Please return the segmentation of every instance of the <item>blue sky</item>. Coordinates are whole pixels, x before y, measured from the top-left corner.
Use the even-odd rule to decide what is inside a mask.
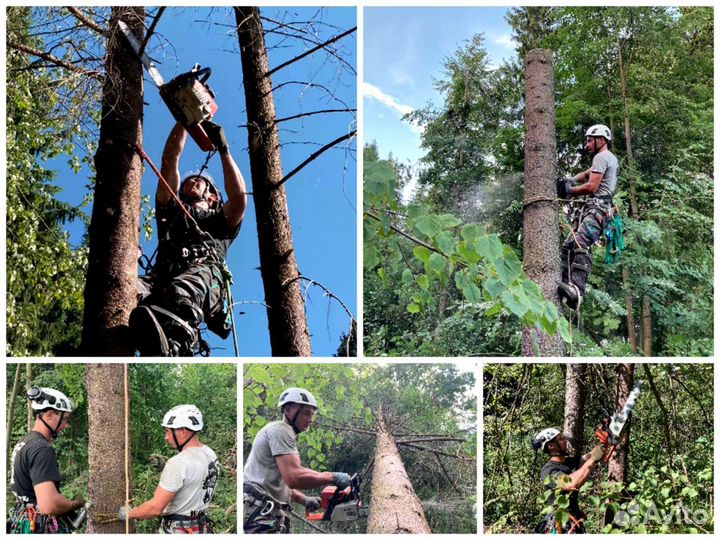
[[[364,75],[363,88],[364,110],[364,135],[367,142],[376,141],[383,158],[390,153],[401,161],[415,163],[423,154],[420,144],[420,133],[418,129],[401,120],[402,115],[413,109],[422,108],[430,102],[441,104],[441,96],[433,87],[433,77],[441,77],[443,59],[450,56],[475,34],[483,33],[491,64],[498,65],[515,55],[510,26],[503,20],[508,8],[468,7],[449,8],[431,7],[413,7],[409,8],[365,8],[363,13],[364,23]]]
[[[347,152],[344,145],[325,153],[285,184],[299,269],[302,274],[321,283],[337,295],[357,317],[357,211],[356,144],[354,140]],[[247,149],[246,117],[237,37],[234,31],[235,18],[231,8],[185,8],[169,7],[156,30],[162,36],[150,40],[149,50],[166,81],[192,68],[196,62],[213,69],[209,82],[215,92],[219,110],[214,120],[224,126],[232,153],[247,181],[248,190],[252,189]],[[249,196],[249,205],[240,234],[229,250],[228,262],[234,277],[233,295],[236,302],[246,302],[235,309],[240,356],[271,356],[264,295],[259,266],[256,222],[253,201]],[[280,125],[283,169],[287,173],[307,158],[314,150],[357,127],[351,113],[318,115]],[[356,108],[356,75],[350,72],[340,73],[339,63],[318,52],[272,76],[274,86],[289,80],[319,82],[350,108]],[[308,292],[307,309],[314,356],[330,356],[337,350],[341,334],[349,329],[349,319],[337,302],[327,299],[319,288],[313,286]],[[262,15],[287,22],[317,20],[328,24],[315,26],[314,40],[322,41],[357,25],[355,8],[290,8],[263,8]],[[144,149],[159,167],[163,146],[174,121],[159,96],[158,91],[146,74],[145,96]],[[319,88],[292,84],[274,93],[278,118],[315,110],[345,107]],[[57,184],[64,189],[59,198],[80,204],[89,172],[85,170],[76,176],[63,165],[66,158],[51,163],[59,172]],[[302,53],[314,45],[267,35],[271,68]],[[189,138],[180,163],[180,174],[199,168],[206,156]],[[338,50],[351,65],[356,66],[357,34],[352,34],[338,43]],[[207,333],[214,356],[234,356],[232,339],[224,341]],[[141,191],[153,200],[158,178],[146,167]],[[222,187],[222,172],[216,155],[210,163],[210,172]],[[73,245],[78,245],[83,231],[78,225],[70,227]],[[143,242],[143,251],[149,255],[154,251],[156,242]]]

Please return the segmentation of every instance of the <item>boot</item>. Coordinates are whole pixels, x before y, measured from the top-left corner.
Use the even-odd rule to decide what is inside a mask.
[[[583,297],[579,290],[577,286],[573,284],[561,283],[559,286],[558,291],[561,297],[565,299],[568,306],[569,307],[574,310],[578,310],[582,302]]]
[[[140,356],[169,356],[170,352],[170,347],[166,336],[162,326],[149,306],[141,305],[134,308],[130,315],[129,324],[132,337],[135,343],[135,349],[140,352]]]
[[[153,305],[152,310],[158,316],[167,337],[168,347],[168,356],[178,357],[181,356],[194,356],[194,350],[198,341],[199,333],[197,327],[189,322],[183,317],[166,309],[159,306]]]

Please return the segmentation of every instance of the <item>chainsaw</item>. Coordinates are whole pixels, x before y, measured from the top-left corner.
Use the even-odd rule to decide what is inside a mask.
[[[635,407],[643,384],[643,380],[638,380],[635,384],[622,408],[611,417],[605,417],[595,433],[596,437],[603,446],[611,449],[607,453],[603,461],[607,463],[621,440],[628,426],[633,411]]]
[[[215,101],[215,94],[207,83],[211,73],[211,67],[201,68],[198,63],[189,71],[178,76],[166,83],[152,60],[141,48],[137,38],[124,21],[119,21],[119,26],[131,47],[138,56],[154,82],[159,88],[160,95],[176,121],[180,123],[203,151],[210,151],[216,149],[207,134],[203,124],[211,120],[218,110],[218,106]]]
[[[326,486],[321,493],[321,500],[320,505],[323,510],[319,512],[306,514],[306,518],[311,521],[349,522],[368,517],[368,509],[362,506],[360,491],[361,478],[358,474],[354,474],[350,480],[350,486],[342,490],[338,490],[337,486]]]

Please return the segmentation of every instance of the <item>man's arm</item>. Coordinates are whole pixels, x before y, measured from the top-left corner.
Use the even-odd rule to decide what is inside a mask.
[[[187,136],[187,132],[180,123],[176,123],[171,132],[166,142],[162,156],[161,173],[173,191],[171,193],[163,182],[159,181],[156,196],[157,201],[162,204],[168,203],[172,197],[173,194],[177,193],[180,183],[179,163],[180,157],[184,148]]]
[[[58,492],[54,481],[45,481],[34,486],[34,491],[36,496],[38,509],[42,514],[56,516],[64,514],[85,504],[81,499],[75,500],[70,500]]]
[[[237,227],[243,219],[247,203],[246,188],[244,179],[237,165],[231,155],[227,148],[224,152],[220,152],[224,178],[224,185],[228,200],[223,207],[223,211],[228,222],[232,227]]]
[[[596,192],[600,185],[603,177],[603,173],[588,170],[575,177],[575,179],[582,175],[587,175],[587,181],[578,186],[570,187],[570,193],[572,196],[587,195],[592,195]]]
[[[128,516],[132,519],[150,519],[160,516],[169,503],[174,499],[176,493],[168,491],[158,486],[155,491],[153,498],[135,508],[133,508],[128,512]]]
[[[299,454],[287,454],[274,456],[284,483],[293,490],[298,490],[315,488],[334,483],[334,476],[332,472],[325,472],[321,473],[301,466]]]

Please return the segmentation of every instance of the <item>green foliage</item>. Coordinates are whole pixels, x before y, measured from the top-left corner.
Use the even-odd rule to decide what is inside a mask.
[[[647,364],[664,407],[669,413],[665,415],[647,383],[631,419],[626,482],[609,482],[606,465],[598,465],[579,491],[579,508],[588,515],[586,526],[589,533],[694,533],[712,530],[713,517],[713,391],[712,387],[713,369],[712,364]],[[484,515],[486,531],[497,533],[529,533],[545,515],[553,511],[561,511],[559,519],[564,521],[568,492],[562,492],[560,481],[555,491],[546,489],[540,482],[540,471],[549,456],[532,451],[531,440],[536,433],[549,426],[562,426],[565,409],[565,366],[561,364],[488,364],[484,369]],[[584,416],[584,433],[579,451],[587,452],[596,443],[593,433],[607,410],[614,410],[616,378],[612,364],[595,364],[584,380],[586,395],[584,410],[567,412]],[[635,379],[648,379],[643,366],[635,365]],[[608,513],[612,522],[605,526]],[[554,494],[555,504],[548,504]]]
[[[460,372],[452,364],[392,364],[385,366],[365,364],[251,364],[244,367],[244,453],[248,457],[254,436],[267,423],[281,418],[277,404],[283,389],[292,386],[302,387],[312,392],[320,405],[313,426],[298,436],[298,446],[302,464],[315,470],[367,473],[370,469],[374,454],[375,416],[381,404],[386,423],[392,431],[410,436],[423,433],[444,434],[462,439],[454,444],[453,452],[471,458],[477,454],[474,384],[474,378],[471,372]],[[474,502],[475,490],[475,461],[457,461],[422,451],[412,451],[400,445],[401,456],[416,493],[422,500],[434,532],[475,532]],[[334,524],[328,529],[335,533],[363,532],[361,523]],[[365,475],[362,489],[364,503],[368,504],[371,493],[371,476]],[[301,523],[295,521],[292,527],[298,532],[313,532]],[[443,448],[429,441],[426,446],[436,449]]]

